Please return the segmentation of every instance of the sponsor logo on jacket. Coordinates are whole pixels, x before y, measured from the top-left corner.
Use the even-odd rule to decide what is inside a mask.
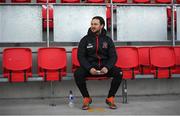
[[[87,48],[93,48],[93,45],[90,43],[88,43]]]

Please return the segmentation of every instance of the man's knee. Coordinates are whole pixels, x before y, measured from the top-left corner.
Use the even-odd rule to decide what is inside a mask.
[[[123,74],[121,70],[121,69],[115,67],[111,72],[112,73],[112,77],[116,79],[117,81],[121,81],[122,79]]]
[[[74,72],[74,76],[76,83],[83,83],[85,80],[85,72],[80,68],[79,68]]]
[[[74,73],[74,77],[76,78],[80,76],[81,75],[79,70],[77,69]]]
[[[120,70],[115,72],[115,76],[120,78],[121,80],[122,78],[122,71]]]
[[[116,72],[118,73],[114,75],[113,78],[115,78],[116,81],[121,81],[122,79],[122,77],[121,72]]]

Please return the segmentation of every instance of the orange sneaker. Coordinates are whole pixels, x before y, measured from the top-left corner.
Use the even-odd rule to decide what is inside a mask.
[[[87,110],[91,107],[88,106],[92,103],[92,99],[90,97],[87,97],[83,98],[83,103],[82,110]]]
[[[117,105],[116,107],[114,100],[114,97],[108,97],[110,98],[106,98],[106,103],[109,107],[111,109],[117,109]]]

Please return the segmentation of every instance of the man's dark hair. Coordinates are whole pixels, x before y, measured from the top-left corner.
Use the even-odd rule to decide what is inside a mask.
[[[100,16],[96,16],[91,19],[93,20],[94,19],[98,19],[100,21],[100,25],[104,25],[105,27],[105,22],[103,18]]]

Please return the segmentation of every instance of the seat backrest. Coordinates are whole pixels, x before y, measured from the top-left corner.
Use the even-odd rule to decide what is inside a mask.
[[[42,5],[42,17],[43,21],[42,19],[43,23],[43,30],[47,31],[46,30],[47,26],[47,6],[46,5]],[[52,5],[49,5],[49,28],[52,29],[54,28],[53,15],[54,17],[54,10]]]
[[[136,3],[150,3],[152,1],[150,0],[134,0],[131,2]]]
[[[166,46],[158,46],[156,47],[151,47],[150,50],[150,59],[151,65],[157,67],[162,68],[166,68],[171,67],[175,65],[175,54],[172,47]]]
[[[66,54],[66,50],[63,48],[51,47],[49,48],[39,48],[38,51],[38,75],[43,77],[44,79],[44,81],[59,81],[57,80],[61,81],[61,77],[64,76],[66,76],[67,59]]]
[[[78,68],[76,67],[80,67],[80,66],[77,55],[78,48],[73,48],[72,51],[72,72],[73,72]]]
[[[138,47],[138,51],[139,61],[139,70],[141,74],[151,74],[151,70],[150,55],[150,47]]]
[[[180,46],[174,46],[176,47],[172,47],[174,48],[175,56],[175,66],[173,72],[175,74],[180,74]]]
[[[139,65],[146,66],[150,66],[150,47],[138,47],[138,51],[139,61]]]
[[[80,0],[61,0],[61,3],[80,3]]]
[[[115,65],[120,68],[121,68],[121,69],[123,73],[123,77],[121,78],[126,79],[134,79],[136,74],[139,72],[138,69],[138,52],[136,47],[116,47],[117,54],[118,58],[117,56],[117,61]]]
[[[87,3],[105,3],[105,0],[87,0]]]
[[[155,3],[162,4],[170,4],[171,2],[171,0],[155,0]]]
[[[47,1],[47,0],[36,0],[37,3],[46,3]],[[56,0],[48,0],[48,2],[49,3],[56,3]]]
[[[127,0],[114,0],[111,2],[116,3],[127,3]]]
[[[110,5],[106,5],[106,18],[109,19],[111,18],[111,9]]]
[[[47,19],[47,6],[46,5],[42,5],[42,17],[43,19]],[[49,7],[49,19],[53,19],[54,9],[53,11],[53,6],[51,4]]]
[[[141,74],[151,74],[151,70],[150,57],[150,47],[138,47],[138,51],[139,61],[139,70]]]
[[[174,63],[178,66],[180,66],[180,46],[176,46],[174,47],[175,57],[176,63]]]
[[[176,0],[176,3],[179,4],[180,4],[180,0]]]
[[[5,0],[0,0],[0,3],[5,3]]]
[[[118,58],[116,64],[117,67],[124,68],[133,68],[138,67],[138,52],[136,47],[116,47],[117,54]]]
[[[28,69],[32,67],[32,54],[31,49],[27,48],[7,48],[3,50],[3,68],[5,68],[7,70],[12,70],[17,71],[24,70]]]
[[[28,77],[32,76],[32,54],[31,49],[27,48],[7,48],[3,50],[3,76],[8,78],[9,82],[23,82],[27,80],[27,76]]]
[[[12,3],[31,3],[31,0],[11,0]]]
[[[66,50],[63,48],[39,48],[38,51],[38,67],[49,70],[53,70],[65,68],[67,64],[66,54]]]
[[[172,15],[171,11],[172,13],[172,8],[171,7],[167,7],[167,16],[170,20],[171,22],[171,13]],[[177,16],[176,10],[174,10],[174,20],[176,20]]]

